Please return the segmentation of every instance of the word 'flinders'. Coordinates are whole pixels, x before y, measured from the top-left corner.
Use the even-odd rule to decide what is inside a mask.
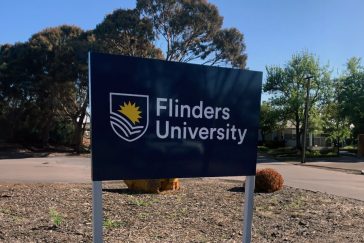
[[[192,106],[185,104],[179,104],[178,99],[156,98],[156,116],[160,118],[163,113],[163,117],[176,118],[183,118],[187,120],[182,122],[183,125],[170,124],[173,123],[167,119],[162,121],[158,119],[156,121],[156,134],[159,138],[164,139],[170,138],[173,139],[181,139],[222,140],[231,140],[236,141],[239,145],[243,143],[246,135],[247,129],[241,129],[233,125],[226,123],[225,127],[193,127],[189,126],[187,121],[194,119],[212,119],[219,120],[219,119],[227,121],[230,119],[230,109],[227,107],[218,107],[204,106],[204,102],[200,101],[198,105]]]

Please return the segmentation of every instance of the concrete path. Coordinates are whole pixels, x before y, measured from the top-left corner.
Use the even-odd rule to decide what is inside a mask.
[[[355,159],[355,161],[343,161],[339,160],[335,161],[326,160],[318,160],[314,162],[308,162],[304,165],[308,166],[312,166],[321,167],[329,169],[336,169],[349,171],[357,174],[361,174],[364,169],[364,160],[361,160]]]
[[[282,164],[271,163],[267,164],[258,164],[258,168],[271,168],[275,169],[283,175],[285,180],[285,184],[292,187],[300,188],[315,191],[323,192],[336,195],[362,200],[364,201],[364,175],[353,174],[337,171],[328,170],[312,167],[289,164]]]
[[[349,173],[342,171],[338,171],[328,170],[320,167],[306,165],[304,166],[294,163],[279,162],[273,159],[268,158],[264,156],[260,156],[259,155],[257,169],[268,168],[273,168],[282,174],[285,180],[284,185],[313,191],[317,191],[340,196],[356,199],[364,201],[364,175]],[[244,181],[246,177],[221,177],[222,179]],[[347,163],[343,169],[354,166]],[[335,165],[336,161],[329,164],[331,165]],[[325,166],[326,162],[320,162]],[[320,163],[318,162],[309,162],[312,163]]]
[[[91,173],[90,158],[70,156],[49,156],[51,157],[39,158],[9,159],[4,159],[0,160],[0,183],[55,183],[59,182],[70,183],[91,183]],[[295,165],[291,163],[278,162],[264,156],[260,156],[258,162],[258,168],[273,168],[280,172],[284,177],[285,181],[285,185],[314,191],[318,191],[361,200],[364,200],[364,175],[360,175],[338,171],[334,171],[315,167]],[[246,177],[225,177],[224,179],[244,181]]]
[[[11,159],[4,159],[0,160],[0,183],[62,183],[84,183],[91,182],[91,169],[90,158],[71,156],[59,156],[55,157],[35,158]]]

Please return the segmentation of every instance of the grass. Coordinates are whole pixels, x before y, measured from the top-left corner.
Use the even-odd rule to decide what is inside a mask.
[[[104,220],[103,225],[106,229],[109,229],[118,228],[124,225],[122,222],[109,219],[105,219],[107,220]]]
[[[133,198],[130,202],[130,204],[140,207],[144,207],[150,205],[150,202],[148,202],[144,200],[135,198],[134,200]]]
[[[51,208],[49,213],[50,215],[51,220],[54,226],[56,227],[60,227],[62,223],[63,219],[59,212],[58,212],[53,208]]]
[[[258,146],[258,151],[261,152],[268,152],[269,148],[265,146]]]
[[[300,209],[304,208],[304,207],[306,203],[306,198],[305,198],[301,196],[302,197],[298,197],[294,199],[289,203],[285,204],[284,207],[288,209]]]
[[[358,147],[357,146],[350,145],[346,146],[345,146],[339,149],[342,151],[346,151],[350,153],[357,154],[358,150]]]
[[[340,149],[345,150],[351,150],[349,149],[357,150],[358,149],[357,146],[353,145],[348,145],[343,147]]]
[[[265,146],[264,150],[266,150],[266,153],[272,157],[278,160],[295,160],[301,158],[300,154],[295,148],[291,147],[272,148],[267,150]],[[335,152],[331,149],[314,149],[310,150],[306,150],[306,158],[319,158],[336,157],[338,156],[336,152]]]
[[[157,202],[158,202],[158,200],[154,200],[156,199],[148,201],[141,199],[136,198],[132,198],[130,201],[130,204],[133,205],[140,207],[145,207]]]

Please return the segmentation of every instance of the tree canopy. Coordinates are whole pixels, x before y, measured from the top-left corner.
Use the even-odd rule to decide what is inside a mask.
[[[361,58],[352,57],[347,63],[346,71],[345,72],[341,79],[341,86],[338,97],[339,103],[340,115],[347,118],[349,123],[354,125],[355,133],[364,133],[364,68],[361,64]]]
[[[235,28],[223,29],[222,25],[223,19],[214,5],[202,0],[191,1],[187,0],[155,0],[151,1],[139,0],[135,9],[118,9],[107,15],[101,23],[93,30],[85,31],[76,26],[64,25],[45,29],[32,35],[28,41],[21,43],[0,45],[0,123],[1,127],[0,138],[19,142],[38,143],[46,147],[49,142],[72,144],[79,152],[88,102],[87,61],[87,52],[91,50],[108,53],[163,59],[170,61],[187,62],[196,61],[211,65],[221,65],[244,68],[246,64],[246,55],[243,35]]]
[[[204,64],[216,65],[224,63],[235,67],[244,68],[246,64],[245,44],[243,36],[236,28],[222,29],[223,17],[219,15],[217,7],[204,0],[197,0],[193,1],[189,0],[138,0],[136,8],[139,11],[141,18],[149,20],[153,27],[153,31],[155,40],[164,41],[165,49],[165,59],[169,61],[188,62],[202,59]]]
[[[49,141],[50,135],[59,122],[71,121],[76,132],[80,127],[77,121],[82,121],[86,114],[87,102],[87,61],[86,57],[91,43],[84,31],[77,27],[64,25],[58,27],[48,28],[33,35],[27,42],[14,45],[2,46],[0,62],[1,70],[0,83],[4,91],[1,98],[2,104],[6,103],[2,115],[4,126],[9,128],[7,136],[15,140],[28,140],[46,145]],[[80,142],[80,132],[76,133],[70,142],[77,147]],[[13,117],[14,123],[7,123],[6,117]]]
[[[275,130],[283,125],[280,118],[280,114],[279,110],[274,109],[270,103],[268,102],[262,102],[261,106],[260,121],[260,126],[259,124],[262,140],[263,144],[264,143],[266,138],[266,135],[275,131]]]
[[[271,66],[267,67],[267,79],[264,85],[263,90],[268,93],[272,94],[271,101],[272,106],[281,111],[284,121],[290,121],[295,127],[297,136],[296,137],[296,147],[301,148],[301,137],[304,120],[304,109],[307,85],[307,77],[311,77],[309,90],[310,96],[308,109],[311,110],[314,106],[322,104],[332,92],[332,84],[330,78],[330,73],[327,66],[321,66],[318,59],[312,54],[306,52],[302,52],[292,56],[291,60],[283,67],[275,66]]]
[[[155,36],[154,36],[152,23],[147,18],[141,18],[137,10],[129,10],[119,9],[106,16],[102,23],[98,24],[96,28],[93,32],[96,39],[95,50],[112,54],[119,54],[142,57],[163,58],[161,50],[155,47],[153,43]]]

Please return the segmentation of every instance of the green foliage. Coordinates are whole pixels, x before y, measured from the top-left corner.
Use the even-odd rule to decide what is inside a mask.
[[[347,118],[348,123],[354,125],[354,134],[364,133],[364,68],[361,64],[361,59],[353,57],[348,61],[346,71],[343,75],[340,80],[341,87],[338,91],[339,95],[338,94],[339,103],[340,115]]]
[[[300,160],[302,156],[298,154],[296,149],[288,147],[283,147],[281,148],[273,148],[268,150],[267,153],[271,156],[279,160]],[[335,150],[331,148],[312,148],[314,149],[310,149],[306,150],[306,157],[309,158],[319,158],[334,157],[338,157],[337,152],[333,151]]]
[[[310,111],[308,123],[309,123],[308,127],[308,131],[313,133],[315,134],[319,134],[324,132],[324,127],[325,123],[324,122],[323,117],[325,113],[321,111],[323,111],[323,107],[325,107],[325,106],[321,104],[320,107],[316,106],[312,107]]]
[[[136,198],[132,198],[132,200],[130,202],[131,205],[134,205],[140,207],[145,207],[157,202],[159,201],[157,200],[150,200],[148,201],[141,199]]]
[[[94,32],[96,39],[95,49],[100,51],[115,54],[120,54],[134,56],[144,57],[163,58],[161,50],[155,47],[152,42],[154,41],[155,37],[151,21],[145,18],[141,18],[137,10],[131,10],[117,9],[113,13],[106,16],[102,23],[98,24]]]
[[[331,110],[324,114],[325,124],[325,134],[328,134],[328,138],[339,143],[343,143],[346,139],[350,138],[351,136],[350,124],[348,120],[340,115],[338,110]]]
[[[206,64],[214,65],[221,64],[244,68],[246,60],[245,47],[243,35],[236,28],[222,29],[222,23],[223,19],[215,6],[202,0],[193,1],[187,0],[137,0],[137,8],[129,10],[119,9],[108,15],[94,30],[85,31],[75,26],[64,25],[45,29],[31,36],[28,42],[21,43],[0,45],[0,122],[1,128],[0,139],[32,143],[40,143],[46,147],[49,142],[66,143],[74,146],[76,152],[79,152],[83,133],[83,122],[87,114],[88,92],[87,51],[92,50],[126,55],[156,58],[182,62],[190,62],[194,60],[204,60]],[[160,41],[166,40],[166,49],[165,53],[155,45],[157,40],[160,47]]]
[[[269,148],[265,146],[258,146],[258,151],[261,152],[268,152]]]
[[[155,39],[165,41],[166,50],[165,53],[165,59],[170,61],[187,62],[200,59],[204,60],[205,64],[215,65],[223,63],[230,65],[234,67],[244,68],[246,63],[245,45],[243,36],[236,28],[222,29],[223,17],[220,16],[216,6],[203,0],[197,0],[193,1],[187,0],[138,0],[136,9],[141,13],[141,18],[149,20],[152,23]]]
[[[91,44],[87,34],[77,27],[65,25],[53,28],[48,28],[33,35],[28,42],[11,45],[4,45],[0,47],[0,66],[1,70],[0,83],[1,90],[0,95],[0,104],[1,108],[0,121],[9,131],[4,136],[9,140],[32,143],[40,143],[45,146],[52,140],[51,132],[59,133],[62,131],[57,129],[57,123],[61,120],[69,120],[73,126],[73,136],[79,138],[82,131],[79,129],[85,116],[88,102],[87,93],[87,52]],[[68,143],[77,143],[77,139],[73,138]]]
[[[289,147],[281,147],[279,148],[273,148],[268,150],[268,154],[275,156],[285,156],[290,155],[288,156],[297,155],[297,150],[293,148]]]
[[[51,208],[49,213],[50,215],[51,220],[54,226],[56,227],[60,227],[63,221],[63,219],[59,212],[58,212],[53,208]]]
[[[105,221],[104,219],[103,226],[104,227],[107,229],[119,228],[124,225],[122,222],[109,219],[106,219]]]
[[[72,123],[70,121],[66,120],[56,119],[54,123],[53,129],[50,132],[50,136],[49,141],[52,143],[67,145],[70,144],[73,138],[74,134],[74,127]]]
[[[329,138],[337,144],[344,143],[344,141],[352,136],[352,132],[350,126],[354,122],[356,126],[360,126],[360,121],[355,123],[356,119],[354,117],[359,114],[360,117],[360,111],[356,113],[353,108],[358,105],[356,102],[359,97],[354,94],[350,91],[351,87],[356,83],[349,76],[340,77],[334,80],[334,91],[332,96],[327,101],[324,105],[322,111],[322,120],[324,124],[324,133],[329,134]],[[363,119],[364,117],[364,110],[363,112]],[[355,67],[351,67],[350,69]],[[360,84],[358,87],[360,88]],[[363,80],[364,83],[364,77]]]
[[[281,121],[283,117],[280,116],[281,112],[273,107],[270,103],[266,102],[261,103],[260,122],[260,129],[263,142],[264,144],[265,140],[265,136],[270,133],[274,131],[278,128],[283,126],[284,125]]]
[[[148,202],[141,199],[137,199],[137,198],[131,201],[132,206],[133,205],[140,206],[144,206],[142,207],[147,206],[150,204]]]
[[[264,85],[263,90],[273,95],[270,100],[271,104],[275,109],[280,110],[285,121],[289,121],[295,126],[297,135],[296,144],[297,147],[301,147],[300,140],[301,142],[302,125],[304,121],[304,108],[306,96],[307,85],[307,81],[306,77],[311,77],[309,91],[310,91],[309,108],[309,115],[315,109],[319,109],[320,106],[325,103],[327,98],[332,94],[332,84],[330,80],[330,73],[327,66],[320,66],[319,60],[312,54],[305,52],[304,52],[293,55],[291,59],[284,67],[274,66],[267,67],[267,79]]]

